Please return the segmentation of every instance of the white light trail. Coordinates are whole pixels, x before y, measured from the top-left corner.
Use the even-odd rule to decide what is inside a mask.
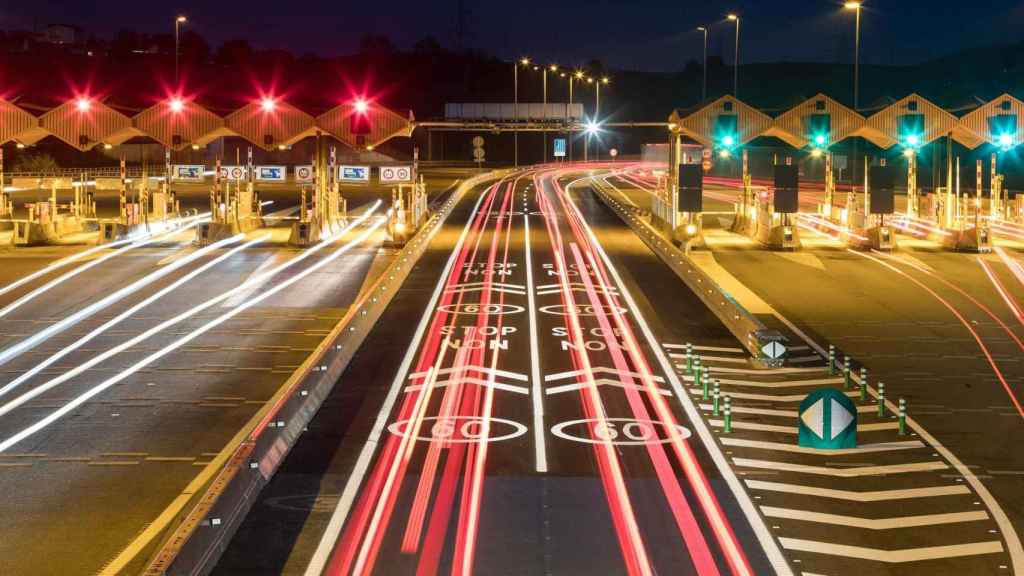
[[[374,212],[381,202],[378,200],[370,211],[352,222],[336,235],[313,246],[295,257],[260,275],[251,278],[245,282],[209,300],[175,316],[112,348],[82,364],[24,393],[0,407],[0,416],[4,415],[45,392],[82,373],[94,366],[114,356],[162,331],[216,305],[239,292],[250,289],[253,284],[257,285],[286,269],[308,258],[323,248],[341,237],[351,229],[361,224]],[[254,300],[247,300],[242,306]]]
[[[210,330],[225,322],[245,310],[259,303],[298,282],[329,264],[341,256],[351,248],[368,238],[388,220],[382,216],[365,231],[315,264],[284,280],[270,289],[248,300],[239,306],[228,311],[139,361],[117,374],[96,385],[40,420],[0,443],[0,454],[14,445],[58,420],[102,392]]]
[[[92,303],[25,339],[20,341],[9,347],[0,351],[0,366],[42,342],[111,305],[134,293],[155,281],[196,260],[205,256],[215,250],[240,241],[244,239],[244,235],[239,235],[225,239],[200,249],[161,268],[110,294],[96,302]]]
[[[17,299],[0,310],[0,319],[21,306],[62,283],[106,261],[123,254],[129,250],[147,245],[155,241],[158,236],[183,231],[195,226],[199,223],[203,215],[184,218],[185,225],[178,227],[145,234],[128,240],[128,245],[106,254],[69,271]],[[115,243],[103,246],[108,247]]]

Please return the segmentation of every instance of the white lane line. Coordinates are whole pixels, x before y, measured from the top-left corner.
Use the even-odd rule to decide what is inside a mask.
[[[750,468],[778,470],[843,478],[855,478],[869,476],[879,476],[883,475],[945,470],[950,467],[944,462],[939,461],[906,463],[900,464],[846,468],[836,468],[824,466],[803,465],[785,462],[771,461],[740,458],[733,458],[734,463],[738,466]]]
[[[824,378],[820,379],[794,380],[775,382],[757,382],[728,379],[717,379],[720,384],[727,385],[742,386],[760,388],[770,388],[768,389],[810,386],[819,386],[843,383],[843,378]],[[680,379],[690,382],[694,381],[694,377],[683,375]],[[714,372],[713,369],[708,372]]]
[[[601,374],[606,374],[616,376],[627,376],[635,378],[642,379],[647,376],[636,372],[625,370],[621,370],[609,367],[599,367],[592,367],[589,373],[590,375]],[[575,370],[547,375],[546,374],[543,381],[548,382],[566,379],[587,374],[587,370]],[[662,377],[651,375],[650,378],[654,381],[660,383],[666,382]]]
[[[740,348],[730,347],[702,346],[704,345],[692,345],[691,348],[696,351],[723,352],[730,352],[740,354],[746,354],[746,351]],[[687,345],[679,344],[662,343],[663,347],[670,349],[676,349],[685,350]]]
[[[980,521],[984,521],[990,519],[988,513],[984,511],[975,511],[951,513],[942,513],[873,519],[853,516],[832,514],[803,510],[762,506],[761,511],[768,517],[779,518],[825,524],[848,526],[872,530],[885,530]]]
[[[620,381],[606,378],[597,378],[592,380],[594,386],[610,386],[625,389],[631,389],[640,391],[646,393],[648,388],[635,384],[627,384]],[[546,394],[551,395],[563,393],[588,388],[591,384],[583,381],[564,385],[551,387],[546,390]],[[669,390],[658,387],[658,391],[660,395],[671,397],[673,393]]]
[[[530,381],[527,376],[523,374],[499,369],[495,369],[485,366],[468,365],[460,367],[451,367],[433,370],[429,369],[426,371],[412,373],[408,377],[410,380],[424,377],[431,373],[437,376],[445,375],[457,372],[460,373],[464,372],[469,373],[475,372],[485,374],[493,374],[497,376],[524,382]]]
[[[731,411],[738,414],[750,414],[779,417],[791,418],[795,419],[799,417],[798,412],[793,410],[786,410],[759,408],[744,406],[742,405],[732,404]],[[877,411],[876,406],[864,405],[856,406],[858,413],[873,413]],[[706,411],[713,410],[713,404],[699,404],[700,408]],[[729,394],[730,398],[733,395]]]
[[[734,420],[732,423],[732,428],[768,432],[772,432],[790,434],[798,434],[798,429],[794,426],[785,426],[764,424]],[[857,428],[858,432],[874,432],[898,429],[898,422],[883,422],[881,423],[859,424]],[[724,427],[724,422],[719,419],[709,419],[709,424],[714,427],[719,428]]]
[[[535,471],[542,473],[548,471],[544,418],[544,409],[539,358],[539,341],[536,314],[535,289],[532,267],[532,250],[529,214],[524,214],[525,264],[526,269],[529,318],[530,353],[532,388],[532,399],[535,457]]]
[[[667,377],[681,407],[697,435],[701,440],[729,488],[776,574],[783,576],[792,576],[793,572],[774,537],[715,440],[713,435],[672,369],[672,364],[658,342],[635,301],[608,255],[573,200],[569,191],[574,184],[588,178],[581,178],[569,184],[565,190],[567,199],[583,224],[584,228],[616,284],[622,288],[621,292],[660,368]]]
[[[480,287],[484,287],[489,284],[491,287],[522,291],[526,290],[526,286],[515,284],[495,282],[488,283],[486,282],[472,282],[468,283],[458,284],[445,290],[446,293],[453,293],[463,289]]]
[[[729,390],[728,395],[733,399],[739,399],[760,401],[786,403],[793,402],[802,402],[807,396],[806,394],[784,395],[777,395],[737,392]],[[848,391],[843,393],[850,398],[855,398],[859,397],[859,392]],[[690,388],[692,394],[698,395],[703,393],[702,389],[698,388]],[[726,381],[719,380],[719,384],[726,384]]]
[[[844,545],[794,538],[779,538],[780,543],[788,550],[807,552],[890,563],[901,563],[926,560],[932,560],[1003,552],[1003,547],[1000,541],[994,541],[955,545],[926,547],[892,551],[872,548]]]
[[[388,220],[383,217],[358,236],[311,266],[276,284],[268,290],[255,296],[242,305],[228,311],[133,364],[127,368],[91,388],[46,416],[0,443],[1,453],[32,435],[44,429],[73,411],[92,398],[221,324],[233,317],[278,293],[323,268],[347,252],[351,247],[363,242]],[[337,239],[340,235],[331,238]]]
[[[811,356],[804,356],[800,357],[788,358],[786,361],[790,363],[807,363],[819,361],[823,360],[822,358],[816,355]]]
[[[968,496],[972,494],[969,488],[963,484],[907,489],[901,489],[874,491],[857,491],[841,490],[794,484],[782,483],[758,480],[747,480],[746,484],[750,489],[835,499],[861,503],[891,501],[908,499],[953,496]]]
[[[31,368],[0,388],[0,397],[24,382],[59,360],[106,331],[166,295],[239,252],[255,245],[269,238],[271,234],[265,234],[240,246],[234,248],[190,272],[119,314],[44,360],[39,362]]]
[[[445,291],[448,293],[462,293],[481,292],[485,290],[490,290],[496,293],[504,293],[518,295],[525,295],[525,291],[519,289],[498,287],[494,288],[488,288],[484,286],[474,286],[472,287],[458,287],[451,289]]]
[[[916,440],[892,442],[885,442],[873,444],[864,444],[852,449],[820,449],[810,448],[788,443],[752,440],[724,436],[720,438],[723,445],[734,447],[757,449],[826,456],[838,456],[915,449],[927,447],[921,442]]]
[[[0,365],[4,364],[49,338],[61,332],[145,287],[155,281],[219,248],[241,241],[243,236],[239,235],[234,237],[225,239],[198,250],[189,253],[183,257],[179,258],[169,265],[161,267],[137,280],[80,309],[24,339],[0,351]]]
[[[457,243],[451,253],[445,267],[442,271],[430,300],[425,308],[409,346],[398,369],[366,442],[360,452],[323,534],[304,572],[304,576],[319,576],[323,571],[330,557],[359,489],[371,463],[372,457],[378,446],[391,412],[406,379],[406,375],[444,289],[452,268],[464,244],[471,225],[483,199],[487,194],[480,194]],[[438,229],[444,223],[438,222]]]

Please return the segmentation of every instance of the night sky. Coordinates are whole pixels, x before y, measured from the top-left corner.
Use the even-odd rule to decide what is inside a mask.
[[[522,55],[565,64],[578,64],[597,58],[616,68],[648,70],[676,70],[691,58],[700,59],[702,36],[694,27],[712,22],[711,54],[721,54],[728,63],[733,57],[733,24],[722,20],[724,13],[734,10],[743,15],[741,57],[744,62],[802,61],[851,61],[854,23],[853,13],[842,9],[840,0],[752,0],[695,2],[643,0],[534,0],[500,1],[463,0],[468,12],[466,46],[509,59]],[[31,28],[52,23],[76,24],[89,32],[109,37],[124,27],[146,32],[172,31],[176,11],[189,15],[190,26],[214,45],[231,38],[244,37],[257,47],[288,49],[298,54],[311,52],[327,56],[353,52],[364,33],[386,34],[400,47],[409,47],[418,39],[430,34],[449,47],[455,44],[458,0],[385,1],[255,0],[240,2],[181,1],[177,3],[116,0],[88,1],[6,0],[0,8],[0,29]],[[936,1],[916,0],[869,0],[864,7],[862,61],[883,64],[911,64],[970,47],[1013,42],[1024,40],[1024,2],[1006,0]]]

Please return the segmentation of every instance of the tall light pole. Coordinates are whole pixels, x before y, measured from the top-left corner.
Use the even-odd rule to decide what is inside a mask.
[[[844,8],[850,10],[854,10],[856,15],[855,37],[854,93],[853,108],[856,113],[859,107],[859,64],[860,30],[862,1],[849,1],[844,4]],[[854,190],[856,190],[857,148],[857,140],[853,139],[853,147],[851,177],[853,181]]]
[[[543,158],[543,162],[546,163],[547,151],[546,144],[547,140],[546,140],[548,116],[547,99],[547,75],[548,71],[557,72],[558,66],[553,64],[543,69],[543,129],[543,145],[544,149]]]
[[[610,80],[606,75],[598,80],[594,80],[595,86],[595,103],[594,120],[599,126],[601,121],[600,116],[600,92],[602,84],[606,85],[610,83]],[[597,161],[600,159],[600,142],[599,140],[595,151]]]
[[[524,66],[528,66],[530,62],[529,58],[524,57],[514,63],[514,122],[516,125],[514,129],[514,163],[515,167],[518,167],[518,124],[519,120],[518,109],[518,72],[520,65]]]
[[[174,74],[175,84],[175,89],[178,89],[179,75],[179,62],[180,26],[188,21],[184,15],[178,15],[175,19],[175,70]]]
[[[572,117],[571,119],[573,99],[573,84],[574,80],[584,81],[585,76],[582,70],[577,70],[569,76],[569,92],[568,107],[566,111],[566,120],[569,124],[568,141],[568,161],[573,161],[573,145],[574,135],[571,126]]]
[[[734,98],[738,98],[738,71],[740,52],[740,17],[734,13],[727,14],[727,19],[735,22],[735,40],[734,63],[734,87],[733,94]]]
[[[855,36],[854,88],[854,111],[857,111],[859,104],[859,59],[860,37],[861,11],[862,3],[858,1],[853,1],[844,3],[844,8],[855,11],[856,17]]]
[[[702,85],[702,102],[706,101],[707,97],[707,63],[708,41],[709,30],[707,26],[701,26],[696,29],[704,34],[703,50],[703,59],[702,70],[703,74]]]

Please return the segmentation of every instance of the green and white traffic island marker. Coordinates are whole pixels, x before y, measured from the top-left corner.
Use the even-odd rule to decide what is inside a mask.
[[[800,403],[798,422],[798,446],[817,449],[847,449],[856,448],[857,410],[852,401],[841,391],[836,389],[827,388],[812,392]]]

